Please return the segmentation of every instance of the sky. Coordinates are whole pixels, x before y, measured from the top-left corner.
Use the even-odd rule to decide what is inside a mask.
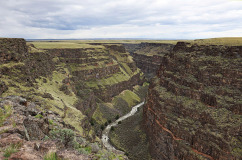
[[[141,39],[145,38],[150,39],[194,39],[220,37],[242,37],[242,0],[0,0],[0,37],[22,38],[29,39],[73,39],[96,38],[132,38]]]

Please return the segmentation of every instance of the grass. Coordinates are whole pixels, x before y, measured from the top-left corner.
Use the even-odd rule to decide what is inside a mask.
[[[47,104],[51,106],[51,110],[56,112],[61,115],[64,115],[64,111],[62,111],[56,108],[55,106],[57,106],[62,109],[64,109],[64,105],[61,100],[64,100],[66,107],[67,105],[66,116],[64,119],[65,122],[75,127],[81,133],[83,133],[83,129],[80,122],[80,121],[86,116],[82,114],[82,112],[73,107],[75,103],[78,99],[73,92],[71,95],[67,95],[63,92],[59,90],[61,84],[63,79],[66,78],[66,75],[58,72],[54,71],[52,77],[47,79],[47,83],[43,83],[43,80],[41,79],[37,79],[39,89],[38,91],[42,93],[50,93],[54,98],[54,100],[44,99],[43,100],[47,102]],[[68,70],[65,69],[65,70],[68,74]]]
[[[12,68],[18,66],[22,66],[25,64],[21,62],[15,63],[17,62],[8,62],[10,63],[1,64],[0,67],[1,68],[5,67],[10,68]]]
[[[219,45],[234,46],[241,46],[242,44],[242,37],[223,37],[219,38],[214,38],[204,39],[200,39],[189,41],[186,42],[195,43],[199,45]]]
[[[14,153],[18,152],[19,148],[21,148],[22,144],[23,143],[19,143],[17,144],[12,144],[6,148],[4,150],[3,156],[7,159],[8,158]]]
[[[49,41],[44,41],[44,40],[42,41],[38,41],[26,42],[29,43],[35,44],[38,43],[64,43],[68,44],[69,43],[74,44],[72,43],[81,44],[100,43],[109,44],[122,43],[127,43],[136,44],[144,42],[151,43],[164,43],[171,44],[175,44],[180,40],[63,40],[51,41],[53,42]]]
[[[104,48],[103,46],[97,45],[92,45],[83,43],[79,43],[75,41],[63,41],[53,42],[47,41],[49,42],[45,41],[38,41],[34,42],[28,42],[28,44],[33,44],[36,48],[43,49],[52,49],[59,48],[57,49],[70,48]]]
[[[130,68],[126,65],[127,68],[129,68],[130,73],[126,73],[128,72],[126,71],[120,66],[120,71],[122,71],[114,74],[113,74],[109,77],[100,79],[96,79],[90,80],[85,82],[86,86],[90,87],[91,88],[95,88],[97,89],[101,87],[101,88],[105,88],[105,86],[111,86],[115,84],[117,84],[121,82],[130,80],[131,77],[135,75],[140,73],[140,69],[138,69],[133,72],[130,70]]]
[[[129,106],[130,107],[136,105],[139,101],[140,103],[140,98],[133,92],[129,90],[124,90],[124,91],[114,98],[112,102],[113,103],[115,104],[116,103],[116,99],[119,98],[121,98],[127,102]]]
[[[37,118],[42,119],[43,117],[43,115],[39,114],[38,114],[34,117]]]
[[[115,63],[114,61],[113,64],[107,65],[106,66],[105,61],[99,61],[98,60],[97,65],[95,65],[87,63],[79,64],[70,64],[70,67],[72,72],[75,71],[90,70],[94,69],[103,68],[109,66],[117,65],[116,61]]]
[[[4,125],[3,124],[8,117],[11,116],[12,112],[12,106],[8,105],[4,105],[4,109],[0,108],[0,127]]]
[[[112,44],[117,43],[138,44],[143,42],[152,43],[158,43],[175,44],[179,41],[183,41],[191,43],[196,43],[200,45],[218,45],[237,46],[241,46],[242,44],[242,37],[222,37],[220,38],[198,39],[196,40],[68,40],[48,41],[39,41],[27,42],[27,44],[34,44],[35,47],[42,49],[64,48],[103,48],[103,46],[99,45],[90,45],[90,43],[95,43]]]
[[[135,115],[130,117],[125,120],[120,124],[111,132],[110,133],[110,140],[113,145],[117,148],[120,149],[126,153],[126,155],[128,154],[130,159],[144,159],[148,160],[152,158],[149,157],[148,148],[147,138],[146,136],[142,129],[142,117],[143,113],[141,108]]]
[[[50,152],[52,153],[49,153],[44,156],[44,160],[61,160],[60,157],[59,159],[55,152]]]

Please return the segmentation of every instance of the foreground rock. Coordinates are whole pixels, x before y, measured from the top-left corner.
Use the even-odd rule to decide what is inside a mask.
[[[67,125],[61,120],[59,115],[49,111],[40,110],[40,106],[36,105],[35,103],[29,102],[25,99],[18,96],[11,96],[4,98],[0,98],[0,118],[0,159],[19,160],[41,160],[49,156],[63,159],[78,160],[89,160],[94,159],[105,158],[105,156],[108,160],[111,155],[115,157],[113,153],[105,151],[102,146],[99,142],[91,143],[86,140],[82,137],[69,125]]]

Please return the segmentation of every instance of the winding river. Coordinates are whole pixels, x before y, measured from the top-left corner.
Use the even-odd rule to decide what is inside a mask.
[[[122,121],[129,117],[133,115],[137,112],[138,108],[142,106],[145,103],[143,102],[133,107],[131,111],[125,115],[121,117],[114,122],[113,122],[106,127],[103,131],[102,136],[102,141],[104,145],[107,149],[112,151],[121,152],[121,151],[115,149],[109,142],[109,138],[108,136],[111,129],[111,127],[117,126],[118,124],[118,122]]]

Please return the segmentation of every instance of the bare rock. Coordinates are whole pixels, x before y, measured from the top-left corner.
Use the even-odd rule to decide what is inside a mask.
[[[41,153],[56,152],[57,151],[57,147],[55,143],[56,142],[50,141],[43,141],[45,142],[41,142],[38,147],[39,148],[35,147],[36,149],[37,150],[41,152]]]
[[[100,151],[100,146],[99,148],[98,144],[94,143],[92,143],[87,146],[91,147],[92,154],[93,153],[98,153],[99,149]]]
[[[6,82],[0,81],[0,95],[1,95],[6,91],[8,90],[8,86],[4,83]]]
[[[0,147],[4,147],[12,144],[21,144],[26,140],[21,139],[21,135],[20,135],[16,133],[14,134],[12,134],[4,138],[0,139]]]
[[[77,153],[78,152],[72,151],[65,150],[57,152],[57,156],[62,159],[78,160],[91,160],[91,157],[90,157],[86,155],[82,155]]]
[[[41,160],[43,159],[39,156],[35,155],[36,154],[29,152],[22,151],[12,154],[10,158],[8,159],[11,160]]]
[[[28,117],[24,120],[24,125],[28,133],[30,139],[33,140],[40,140],[44,138],[46,134],[48,134],[49,131],[48,120],[40,119],[33,117],[30,116]]]

